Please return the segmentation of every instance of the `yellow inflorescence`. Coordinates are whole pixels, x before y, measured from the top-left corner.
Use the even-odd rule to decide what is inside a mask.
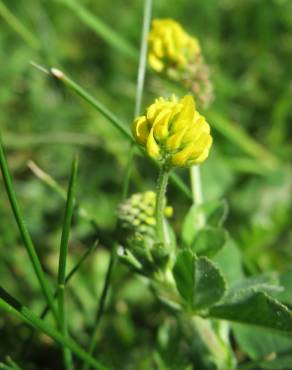
[[[137,117],[134,121],[132,127],[132,131],[135,138],[138,143],[145,147],[149,156],[159,161],[166,163],[171,166],[185,167],[201,163],[207,159],[212,143],[212,138],[210,134],[210,127],[203,116],[196,110],[195,103],[191,96],[187,95],[179,101],[174,95],[169,99],[159,98],[151,105],[147,109],[145,115]]]
[[[153,19],[151,30],[149,36],[149,63],[154,70],[158,72],[161,72],[165,70],[169,67],[174,68],[184,68],[196,55],[200,53],[200,46],[198,41],[196,38],[192,37],[183,29],[179,23],[171,19]]]

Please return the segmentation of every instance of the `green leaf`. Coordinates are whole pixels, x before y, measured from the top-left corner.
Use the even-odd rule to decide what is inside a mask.
[[[199,231],[193,242],[191,246],[192,251],[198,255],[203,255],[208,257],[212,257],[218,253],[223,247],[227,239],[227,232],[222,228],[209,227],[205,227]]]
[[[218,226],[218,227],[222,226],[226,219],[228,212],[228,205],[225,199],[221,199],[223,200],[219,200],[211,202],[205,203],[205,207],[204,208],[207,215],[207,221],[208,225],[213,226]]]
[[[237,341],[241,349],[254,361],[260,363],[261,368],[273,369],[277,369],[281,370],[285,368],[292,368],[292,343],[291,338],[277,333],[268,331],[267,329],[251,327],[247,325],[239,324],[233,324],[232,326],[236,341]]]
[[[223,273],[225,278],[226,278],[227,282],[230,286],[240,281],[244,278],[244,274],[242,264],[242,259],[240,251],[237,245],[234,240],[228,238],[228,239],[223,248],[219,252],[212,260],[219,266]]]
[[[226,320],[248,324],[264,327],[288,333],[292,333],[292,312],[288,308],[278,301],[263,292],[249,292],[248,295],[245,291],[244,295],[239,293],[237,299],[233,298],[230,302],[225,301],[223,304],[217,305],[211,308],[209,312],[209,317]]]
[[[211,306],[218,302],[224,295],[226,288],[225,281],[220,271],[211,260],[205,257],[200,257],[198,258],[193,255],[191,251],[185,250],[178,254],[173,271],[174,276],[177,288],[180,294],[185,301],[188,307],[194,310],[200,310]]]
[[[288,305],[292,305],[292,283],[291,285],[292,277],[292,269],[288,269],[288,270],[280,274],[279,278],[280,282],[280,285],[284,288],[283,291],[278,293],[272,296],[284,302]]]
[[[193,205],[190,209],[185,218],[182,229],[182,239],[185,245],[190,246],[196,235],[200,229],[201,222],[199,221],[203,218],[206,224],[210,226],[218,227],[222,226],[227,214],[227,204],[225,200],[220,200],[218,201],[206,202],[197,206],[198,205]]]
[[[273,274],[264,274],[266,275],[261,275],[253,277],[246,278],[239,282],[233,285],[230,289],[227,296],[226,295],[225,300],[230,302],[233,299],[237,299],[239,295],[243,296],[252,293],[257,292],[261,292],[272,293],[281,291],[284,289],[278,285],[279,283],[277,275]]]

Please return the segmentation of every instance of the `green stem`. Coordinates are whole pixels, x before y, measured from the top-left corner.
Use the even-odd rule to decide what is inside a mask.
[[[200,169],[198,165],[196,165],[191,167],[191,187],[193,199],[194,204],[198,205],[202,203],[203,203],[203,196],[202,187],[201,174]]]
[[[159,242],[165,245],[169,243],[169,239],[166,231],[164,218],[165,198],[168,181],[170,170],[166,167],[162,165],[160,169],[159,177],[158,178],[156,198],[156,208],[155,212],[156,218],[156,223],[157,237]]]
[[[110,259],[103,288],[99,302],[99,304],[94,325],[93,332],[87,352],[90,356],[93,355],[95,350],[98,339],[98,331],[100,320],[104,311],[105,304],[108,293],[112,275],[116,259],[116,247],[114,247],[111,253]],[[87,362],[84,362],[82,369],[83,370],[90,370],[91,365]]]
[[[63,224],[62,234],[60,248],[59,264],[58,273],[58,288],[57,292],[59,313],[60,323],[60,329],[63,335],[66,337],[68,336],[67,319],[65,309],[65,291],[66,269],[68,251],[69,235],[72,218],[74,207],[75,195],[76,181],[78,165],[78,160],[79,159],[75,158],[72,167],[68,189],[66,206]],[[63,347],[63,355],[65,368],[68,370],[72,370],[73,368],[72,354],[69,348]]]
[[[193,201],[193,203],[197,206],[198,206],[203,203],[204,199],[203,197],[202,186],[201,174],[200,167],[197,165],[190,167],[191,186]],[[198,223],[197,227],[201,228],[204,227],[205,223],[205,218],[203,213],[200,213],[200,217],[198,219]]]
[[[19,207],[8,166],[2,144],[1,137],[0,135],[0,165],[4,183],[13,213],[26,249],[35,273],[39,282],[42,291],[50,307],[56,321],[58,324],[58,314],[54,302],[54,298],[43,270],[30,235],[26,226],[21,212]]]

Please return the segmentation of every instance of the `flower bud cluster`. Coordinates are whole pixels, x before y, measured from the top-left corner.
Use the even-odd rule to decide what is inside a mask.
[[[121,226],[129,231],[133,234],[137,234],[139,235],[153,237],[155,233],[155,227],[156,223],[155,216],[156,193],[152,191],[145,191],[147,192],[133,194],[131,197],[119,205],[118,212],[118,216],[121,222]],[[172,213],[172,207],[166,206],[164,212],[166,217],[171,217]]]

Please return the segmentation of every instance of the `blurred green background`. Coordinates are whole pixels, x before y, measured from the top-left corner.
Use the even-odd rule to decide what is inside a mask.
[[[72,158],[77,151],[80,156],[80,173],[78,183],[78,199],[96,219],[98,230],[76,217],[71,233],[70,260],[71,265],[95,239],[120,238],[116,228],[116,208],[120,199],[130,144],[97,112],[85,102],[32,66],[29,61],[62,69],[130,126],[133,118],[137,69],[135,50],[139,50],[143,12],[143,0],[79,0],[80,8],[70,7],[70,1],[2,0],[0,6],[0,119],[1,133],[22,210],[45,267],[53,279],[56,275],[64,202],[29,170],[27,162],[32,159],[63,186],[67,184]],[[229,206],[227,227],[241,249],[246,273],[275,270],[288,274],[292,265],[292,232],[291,228],[292,196],[291,164],[292,144],[291,120],[292,116],[292,2],[288,0],[161,0],[154,1],[153,17],[173,17],[200,40],[205,58],[211,69],[216,99],[204,113],[213,129],[214,144],[210,158],[202,168],[205,199],[227,198]],[[101,326],[98,355],[107,363],[123,364],[123,369],[148,369],[156,347],[158,325],[165,315],[140,280],[130,274],[124,267],[118,266],[113,279],[110,304]],[[0,185],[0,279],[8,290],[38,313],[42,306],[39,289],[21,242],[1,180]],[[88,341],[88,332],[93,320],[109,256],[108,245],[101,245],[77,275],[70,289],[70,328],[81,343]],[[28,330],[13,319],[0,315],[0,358],[8,353],[22,359],[22,344]],[[60,353],[47,338],[39,336],[26,356],[27,368],[61,369]],[[130,188],[131,192],[154,189],[157,170],[147,159],[137,158],[135,162]],[[147,71],[143,108],[158,95],[169,95],[177,88]],[[172,223],[179,231],[182,218],[191,202],[171,184],[168,195],[169,203],[176,209]],[[123,53],[96,30],[100,21],[128,42],[135,52]],[[188,170],[177,172],[188,183]],[[83,6],[93,18],[84,17]]]

